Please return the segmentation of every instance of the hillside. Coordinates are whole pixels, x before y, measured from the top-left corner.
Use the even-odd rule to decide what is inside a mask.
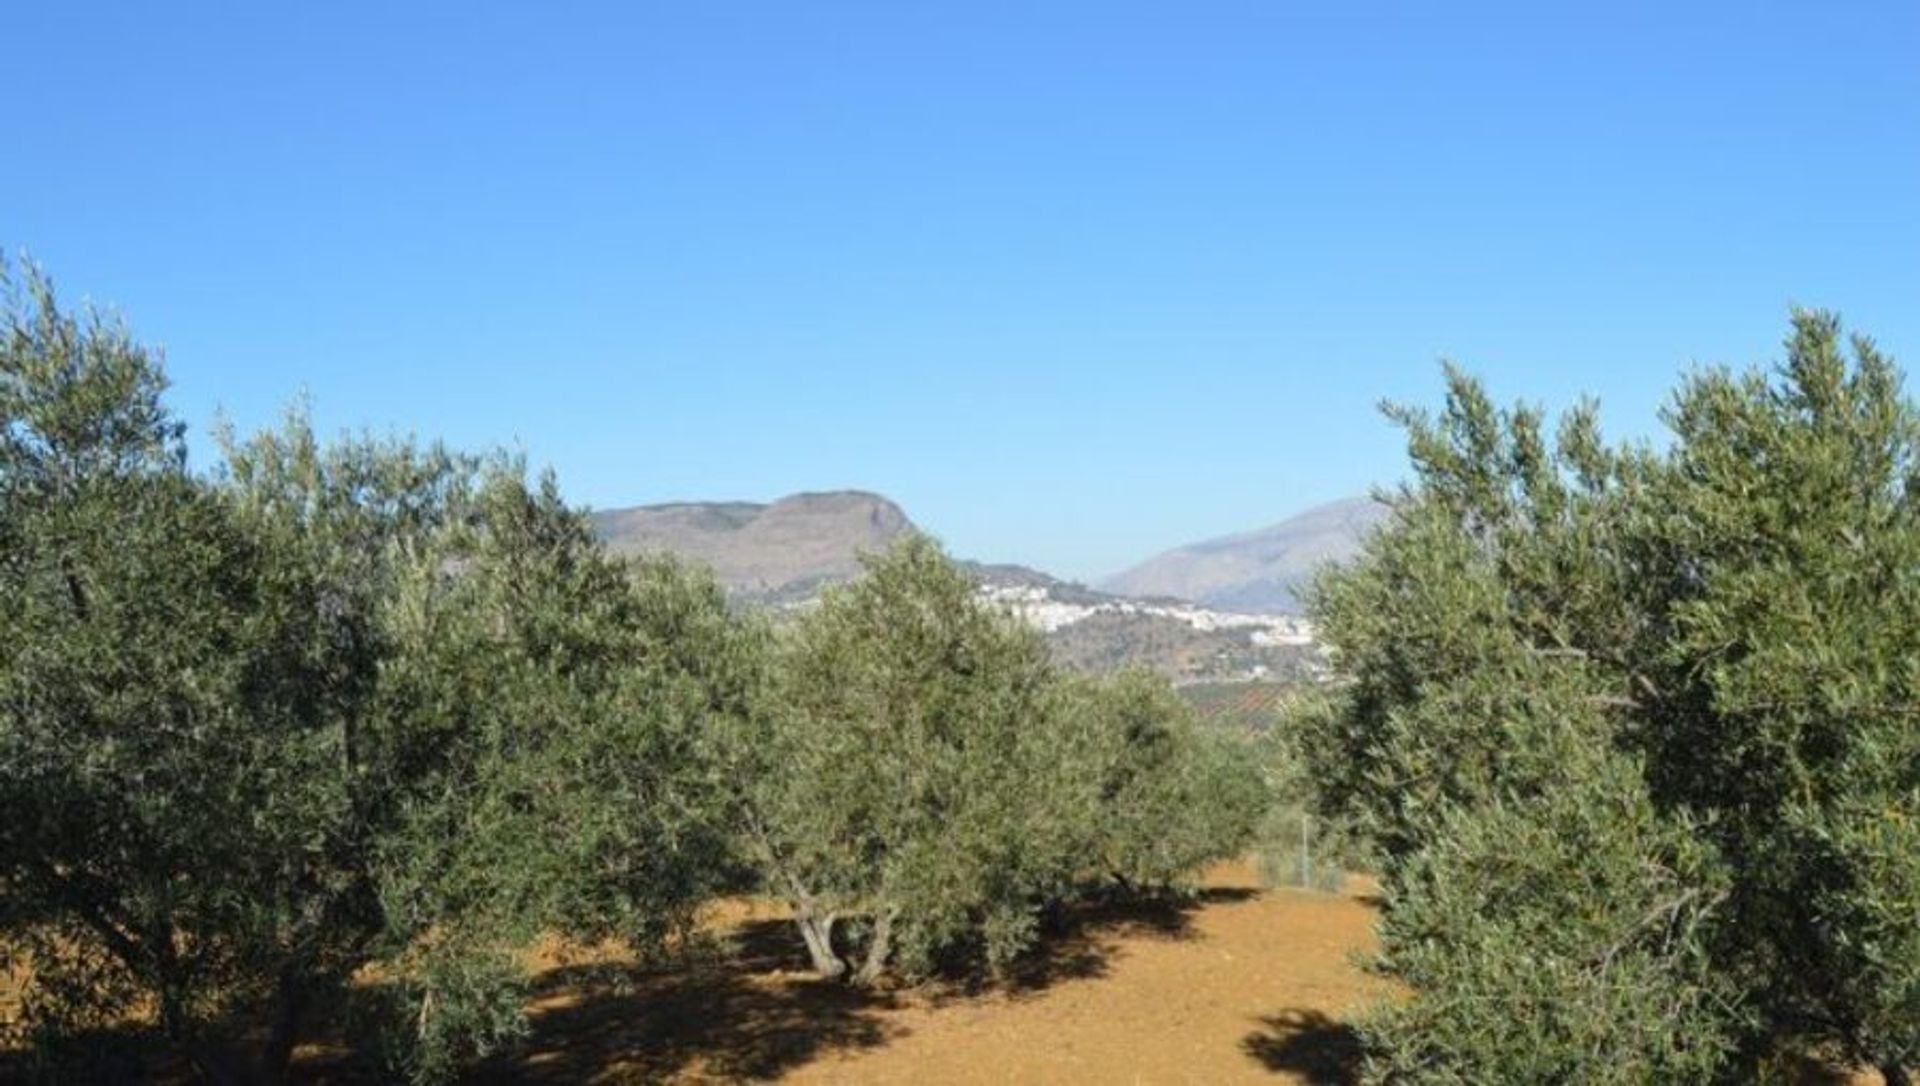
[[[1176,598],[1139,598],[1091,589],[1023,566],[962,561],[985,595],[1041,629],[1064,667],[1096,671],[1142,666],[1179,681],[1305,678],[1321,667],[1308,625],[1292,618],[1202,606]],[[782,607],[808,602],[826,585],[858,574],[860,553],[882,549],[896,538],[920,530],[895,502],[871,492],[848,490],[794,495],[771,502],[686,502],[596,512],[595,528],[614,552],[633,555],[666,553],[711,567],[733,597],[748,604]]]
[[[983,596],[1007,608],[1043,632],[1059,664],[1077,670],[1104,672],[1130,667],[1145,667],[1177,682],[1311,679],[1322,671],[1325,663],[1313,641],[1311,625],[1298,618],[1219,611],[1172,599],[1137,599],[1100,592],[1018,567],[972,567]]]
[[[860,552],[882,549],[894,539],[918,530],[899,506],[878,494],[855,490],[795,494],[770,503],[732,502],[684,502],[608,510],[594,513],[595,528],[613,552],[632,555],[666,553],[710,566],[729,591],[744,599],[779,602],[808,597],[823,584],[852,577],[858,572]]]
[[[1317,567],[1355,555],[1367,533],[1385,517],[1386,508],[1370,498],[1355,498],[1320,506],[1265,528],[1191,544],[1168,551],[1098,583],[1104,591],[1127,596],[1172,597],[1233,611],[1294,614],[1300,611],[1299,592]]]

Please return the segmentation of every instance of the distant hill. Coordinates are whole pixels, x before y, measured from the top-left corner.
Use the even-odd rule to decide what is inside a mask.
[[[1099,672],[1127,666],[1148,667],[1178,681],[1303,678],[1318,674],[1320,658],[1306,623],[1269,614],[1234,614],[1234,608],[1207,608],[1160,592],[1147,599],[1098,591],[1020,565],[959,562],[978,585],[981,595],[1021,616],[1042,632],[1062,666]],[[858,576],[861,553],[881,550],[897,538],[920,530],[898,505],[878,494],[848,490],[794,495],[771,502],[684,502],[608,510],[593,514],[596,531],[613,552],[626,555],[668,554],[710,567],[735,601],[781,612],[814,599],[824,586]]]
[[[859,572],[858,554],[885,548],[892,540],[918,530],[901,508],[881,495],[855,490],[795,494],[770,503],[732,502],[693,502],[650,505],[594,513],[595,530],[613,552],[629,555],[666,553],[705,564],[731,592],[742,598],[777,602],[808,597],[824,584],[851,578]]]
[[[1195,543],[1168,551],[1098,583],[1101,590],[1126,596],[1173,597],[1231,611],[1296,614],[1302,609],[1298,594],[1317,566],[1353,556],[1368,532],[1385,518],[1387,508],[1369,498],[1353,498],[1321,506],[1260,530]]]
[[[1143,666],[1178,682],[1269,680],[1295,681],[1315,678],[1324,671],[1324,661],[1313,641],[1311,625],[1298,618],[1225,612],[1169,598],[1139,599],[1097,591],[1023,567],[963,562],[983,597],[1013,612],[1042,632],[1057,662],[1070,669],[1100,672]]]

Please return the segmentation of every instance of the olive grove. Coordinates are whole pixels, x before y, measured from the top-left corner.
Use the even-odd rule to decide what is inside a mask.
[[[964,573],[924,537],[872,558],[866,576],[789,621],[735,610],[710,574],[662,559],[620,561],[602,550],[587,518],[517,458],[367,436],[322,442],[301,413],[258,435],[224,432],[211,467],[190,467],[183,424],[165,407],[162,365],[113,317],[63,309],[43,274],[7,274],[0,320],[0,955],[32,964],[23,1024],[49,1078],[74,1077],[91,1029],[152,1028],[207,1082],[278,1082],[323,1013],[389,1078],[440,1082],[527,1034],[528,950],[540,937],[617,942],[656,961],[685,944],[706,901],[755,889],[786,899],[818,971],[868,985],[950,969],[999,971],[1035,942],[1047,916],[1106,885],[1157,891],[1244,845],[1266,798],[1251,762],[1198,729],[1159,679],[1073,680],[1057,672],[1037,634],[979,598]]]

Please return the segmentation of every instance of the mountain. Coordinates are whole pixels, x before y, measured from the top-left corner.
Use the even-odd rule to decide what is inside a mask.
[[[1310,626],[1300,619],[1206,607],[1176,598],[1139,599],[1096,590],[1022,566],[961,561],[983,597],[1013,612],[1042,632],[1062,666],[1099,672],[1127,666],[1146,666],[1180,682],[1310,677],[1322,667]],[[594,527],[612,552],[628,555],[669,554],[711,567],[732,598],[744,604],[770,606],[778,613],[813,599],[823,586],[858,575],[860,553],[882,549],[896,538],[920,531],[899,506],[879,495],[858,490],[797,494],[771,502],[686,502],[595,512]]]
[[[1173,597],[1231,611],[1296,614],[1301,606],[1297,594],[1318,566],[1354,556],[1368,532],[1386,517],[1386,507],[1370,498],[1354,498],[1320,506],[1266,528],[1192,544],[1167,551],[1099,583],[1099,589],[1125,596]]]
[[[881,495],[855,490],[794,494],[770,503],[732,502],[690,502],[640,506],[594,513],[594,528],[612,552],[630,555],[666,553],[708,565],[730,591],[741,598],[770,601],[805,598],[825,583],[852,578],[859,570],[858,557],[861,552],[884,549],[892,540],[918,530],[901,508]]]

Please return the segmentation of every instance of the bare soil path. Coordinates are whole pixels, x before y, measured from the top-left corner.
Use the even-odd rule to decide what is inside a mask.
[[[779,1081],[804,1084],[1199,1083],[1337,1083],[1349,1081],[1354,1041],[1343,1020],[1383,990],[1353,965],[1352,955],[1371,946],[1374,911],[1363,896],[1259,889],[1249,865],[1229,865],[1213,871],[1202,899],[1186,907],[1133,908],[1093,914],[1021,972],[1010,988],[971,993],[937,989],[869,996],[814,981],[801,968],[790,931],[772,906],[737,907],[721,922],[739,944],[738,956],[703,969],[631,983],[624,990],[586,967],[557,967],[544,977],[534,1043],[526,1053],[488,1069],[482,1081],[568,1083]]]

